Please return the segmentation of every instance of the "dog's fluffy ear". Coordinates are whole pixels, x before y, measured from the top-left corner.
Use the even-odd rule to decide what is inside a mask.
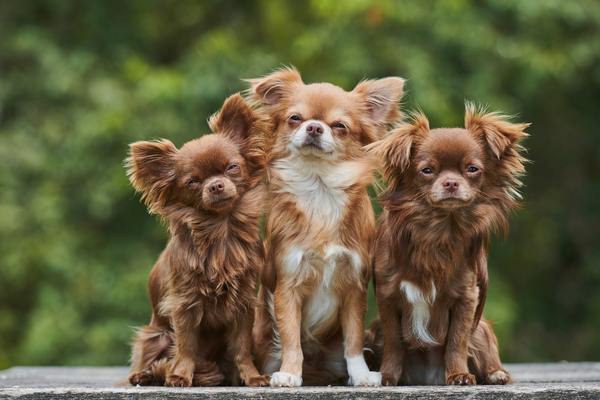
[[[220,111],[214,114],[209,120],[209,125],[212,131],[226,136],[237,143],[243,143],[253,132],[254,125],[258,118],[255,113],[238,92],[226,99]]]
[[[352,91],[360,96],[366,110],[367,116],[373,125],[386,125],[396,122],[400,119],[399,104],[404,92],[404,84],[405,80],[399,77],[388,77],[383,79],[373,80],[366,80],[359,83]]]
[[[225,100],[221,110],[212,116],[209,121],[209,125],[212,131],[226,136],[239,146],[240,154],[248,161],[248,166],[254,173],[258,173],[265,167],[266,161],[264,145],[264,136],[268,130],[268,122],[255,110],[249,105],[238,92]]]
[[[482,108],[477,106],[472,103],[467,102],[465,108],[465,128],[474,135],[483,139],[491,151],[497,159],[501,159],[508,150],[517,148],[519,142],[529,135],[524,130],[531,125],[528,123],[512,123],[509,117],[497,112],[492,112],[488,113]]]
[[[382,139],[371,144],[365,147],[367,151],[380,166],[385,177],[389,180],[407,170],[410,164],[412,150],[425,136],[429,131],[429,122],[423,113],[418,112],[412,114],[409,121],[398,126]]]
[[[492,156],[492,160],[496,160],[496,177],[498,184],[505,188],[504,193],[507,197],[511,208],[521,196],[519,189],[522,185],[520,178],[525,172],[525,166],[527,159],[522,155],[525,151],[520,142],[529,135],[524,130],[531,125],[527,123],[514,123],[510,121],[510,117],[497,112],[488,113],[483,109],[467,102],[465,114],[465,126],[468,131],[487,146]]]
[[[290,90],[293,90],[294,85],[302,83],[302,79],[298,71],[293,67],[285,67],[261,78],[257,78],[248,80],[251,86],[250,91],[250,95],[252,99],[259,102],[264,105],[275,105],[283,99]]]
[[[171,185],[176,179],[175,170],[175,157],[177,153],[177,149],[171,141],[164,139],[157,141],[141,141],[130,144],[130,149],[129,156],[126,160],[127,173],[133,186],[137,191],[142,193],[142,198],[149,207],[151,212],[158,212],[160,208],[166,204],[166,201]]]

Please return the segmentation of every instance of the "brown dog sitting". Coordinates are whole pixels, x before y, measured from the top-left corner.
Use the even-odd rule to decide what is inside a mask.
[[[382,381],[385,385],[408,384],[504,384],[510,381],[510,376],[502,367],[498,354],[497,341],[490,325],[481,318],[487,291],[487,249],[492,231],[507,231],[508,215],[517,205],[525,160],[519,142],[528,135],[523,131],[529,124],[515,124],[499,113],[484,113],[467,104],[465,121],[466,129],[430,129],[427,119],[421,113],[414,116],[411,123],[400,126],[385,138],[371,145],[369,150],[383,162],[383,175],[390,185],[381,198],[385,208],[378,233],[374,260],[376,291],[381,321],[371,331],[377,354],[382,355],[381,365]]]
[[[150,212],[160,215],[168,224],[170,240],[150,273],[149,289],[153,312],[150,324],[139,330],[133,344],[130,382],[135,385],[164,384],[172,386],[239,384],[240,379],[248,386],[268,385],[268,378],[259,374],[251,357],[253,313],[256,295],[256,281],[264,260],[264,249],[259,237],[258,221],[263,207],[263,188],[261,182],[265,161],[261,138],[264,131],[264,123],[246,103],[241,96],[236,94],[227,99],[219,113],[209,121],[213,133],[188,142],[179,150],[168,140],[132,143],[127,163],[130,180],[137,191],[141,192]]]
[[[252,81],[252,97],[259,101],[273,124],[270,138],[274,141],[269,168],[269,190],[271,205],[267,214],[266,233],[267,260],[263,275],[255,328],[257,359],[263,372],[272,374],[271,387],[288,387],[348,383],[355,386],[379,386],[381,374],[369,370],[363,356],[364,319],[369,273],[370,251],[375,232],[375,216],[366,190],[372,179],[372,166],[363,149],[364,144],[371,143],[385,131],[387,125],[399,119],[398,104],[402,95],[404,80],[396,77],[361,82],[350,92],[329,83],[304,83],[297,70],[284,69]]]

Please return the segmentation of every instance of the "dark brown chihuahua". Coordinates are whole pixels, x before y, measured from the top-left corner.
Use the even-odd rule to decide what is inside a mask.
[[[473,105],[466,105],[465,129],[457,128],[430,129],[426,116],[416,114],[410,123],[401,126],[380,141],[371,145],[369,150],[383,162],[383,175],[390,185],[382,197],[384,207],[374,253],[375,283],[381,322],[376,323],[370,333],[370,340],[381,360],[382,383],[386,385],[407,384],[437,384],[468,385],[477,383],[504,384],[510,382],[510,375],[502,368],[495,335],[489,323],[481,319],[488,286],[487,253],[491,232],[508,230],[508,213],[518,205],[520,181],[519,177],[524,174],[524,160],[519,142],[528,135],[524,131],[528,124],[513,124],[503,115],[478,111]]]
[[[266,128],[262,120],[237,93],[226,100],[220,112],[209,121],[213,133],[188,142],[179,150],[168,140],[132,143],[127,162],[129,179],[152,213],[160,215],[168,225],[170,240],[151,271],[148,284],[152,306],[152,316],[150,324],[140,329],[134,339],[129,382],[135,385],[165,384],[169,386],[214,385],[221,384],[259,386],[268,385],[268,377],[260,375],[252,360],[252,330],[257,278],[264,260],[264,251],[259,236],[258,223],[263,204],[262,175],[266,163],[261,138]]]

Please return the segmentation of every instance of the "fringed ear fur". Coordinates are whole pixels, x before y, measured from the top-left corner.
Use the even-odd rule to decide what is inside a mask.
[[[125,162],[129,179],[135,189],[142,194],[142,199],[148,206],[151,212],[156,213],[165,205],[170,188],[176,177],[175,172],[175,157],[178,150],[172,142],[165,139],[157,141],[141,141],[130,144],[130,149],[129,156]]]
[[[209,120],[209,126],[213,132],[223,134],[232,140],[237,143],[241,143],[247,139],[252,133],[252,129],[255,123],[259,118],[238,92],[226,99],[220,111],[214,114]]]
[[[497,112],[487,112],[481,107],[477,107],[474,103],[467,102],[465,106],[465,128],[475,135],[483,139],[491,151],[497,159],[501,159],[503,155],[510,148],[517,146],[519,142],[529,135],[524,130],[531,125],[528,123],[514,123],[510,121],[510,117]]]
[[[493,159],[497,160],[497,177],[499,184],[505,188],[505,193],[509,200],[513,203],[522,197],[518,189],[522,186],[521,176],[525,173],[525,165],[527,161],[523,154],[525,150],[521,144],[522,140],[529,136],[524,130],[531,125],[527,123],[514,123],[510,121],[510,117],[497,112],[488,113],[483,109],[467,102],[465,114],[465,128],[473,135],[480,140],[488,147]]]
[[[384,138],[365,147],[368,153],[379,163],[385,178],[389,181],[392,177],[399,176],[402,172],[406,171],[410,164],[411,153],[414,147],[429,131],[429,122],[423,113],[418,112],[411,115],[409,121],[400,125],[393,130]]]
[[[250,84],[249,96],[252,100],[264,105],[274,105],[281,101],[282,99],[294,85],[302,83],[302,79],[298,71],[293,67],[285,67],[263,77],[247,80]]]
[[[399,77],[388,77],[383,79],[373,80],[365,80],[356,85],[352,92],[362,97],[369,119],[373,125],[388,125],[399,121],[401,115],[399,111],[399,104],[404,92],[404,84],[405,80]]]
[[[225,100],[221,110],[213,115],[209,120],[209,126],[214,133],[224,135],[233,141],[237,145],[240,150],[240,154],[247,160],[249,169],[256,175],[264,168],[266,163],[265,148],[265,136],[268,132],[268,122],[264,116],[250,106],[238,92]]]

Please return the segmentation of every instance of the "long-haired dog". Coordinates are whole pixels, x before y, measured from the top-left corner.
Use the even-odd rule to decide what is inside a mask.
[[[498,113],[486,113],[467,103],[464,128],[430,129],[425,115],[415,114],[411,122],[400,126],[383,139],[371,145],[369,150],[383,163],[383,174],[390,186],[381,198],[384,208],[376,240],[374,255],[375,280],[380,319],[373,332],[378,355],[382,356],[380,371],[384,384],[440,384],[465,385],[477,383],[504,384],[510,381],[510,375],[501,367],[496,338],[489,323],[481,319],[488,286],[487,253],[491,232],[508,230],[508,214],[518,205],[520,181],[525,161],[520,143],[527,135],[524,131],[528,124],[511,123],[508,118]]]
[[[372,167],[362,147],[378,138],[388,124],[399,119],[398,103],[403,92],[403,79],[394,77],[360,82],[350,93],[329,83],[305,84],[295,69],[283,69],[263,78],[252,80],[251,97],[259,102],[273,124],[269,169],[269,186],[270,204],[266,227],[267,258],[259,300],[263,302],[257,310],[255,329],[255,346],[258,352],[258,362],[264,373],[272,373],[271,386],[299,386],[304,384],[324,384],[349,383],[358,386],[380,385],[380,374],[369,371],[362,354],[364,333],[363,329],[371,245],[375,230],[375,219],[366,189],[372,180]]]
[[[252,328],[258,275],[264,261],[264,249],[259,237],[258,221],[263,208],[264,187],[261,182],[265,164],[262,136],[265,128],[264,122],[237,93],[227,99],[219,113],[211,118],[210,126],[213,133],[188,142],[179,150],[168,140],[150,142],[144,141],[131,144],[128,165],[128,174],[135,189],[140,192],[151,213],[159,214],[168,224],[170,239],[151,272],[148,283],[152,309],[151,322],[137,333],[133,344],[130,379],[131,384],[164,384],[172,386],[239,384],[240,380],[248,386],[268,385],[268,378],[259,374],[252,359]]]

